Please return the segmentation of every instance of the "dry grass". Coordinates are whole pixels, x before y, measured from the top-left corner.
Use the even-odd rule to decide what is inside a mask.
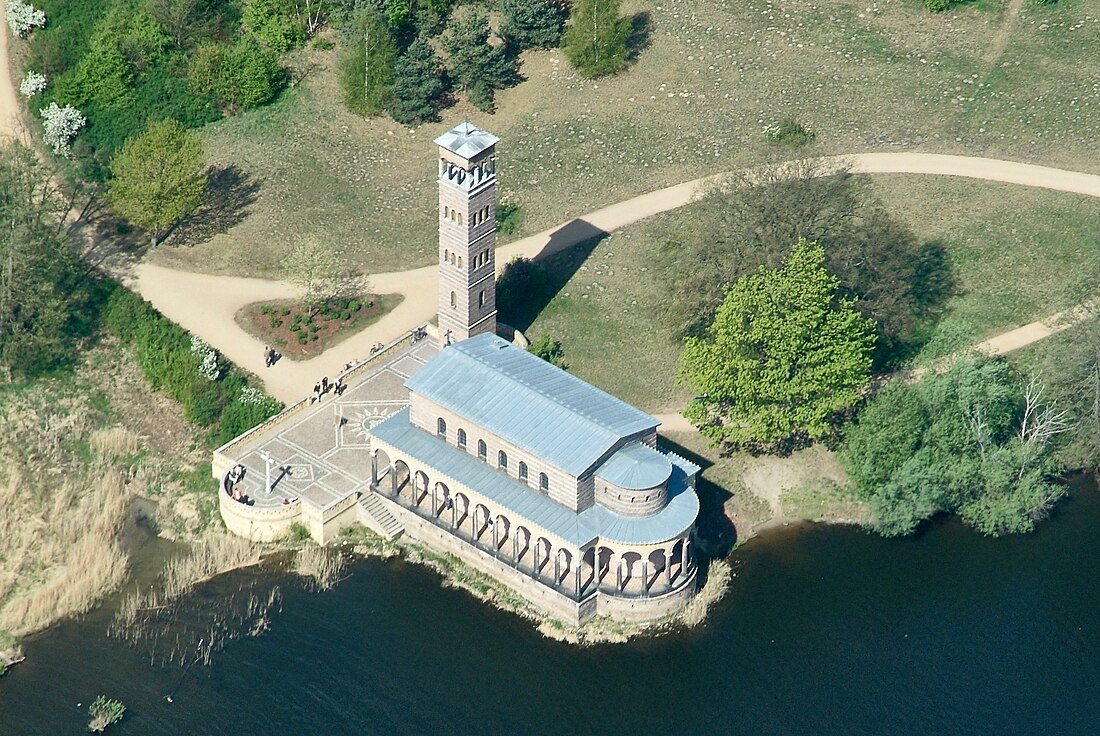
[[[128,556],[120,541],[120,532],[129,519],[135,498],[166,498],[186,495],[190,464],[198,459],[192,431],[181,419],[178,407],[150,391],[124,351],[108,341],[89,353],[75,376],[0,389],[0,552],[0,627],[21,635],[41,629],[66,616],[86,611],[108,592],[120,586],[127,574]],[[172,502],[162,504],[156,520],[173,527]]]
[[[22,468],[10,465],[6,481],[0,488],[0,506],[6,510],[0,517],[0,539],[5,539],[0,582],[0,627],[21,635],[44,628],[62,616],[81,613],[89,609],[104,593],[114,589],[124,580],[128,559],[118,544],[118,533],[126,519],[130,495],[118,471],[100,464],[77,478],[59,479],[52,483],[34,479]]]
[[[140,445],[140,437],[126,427],[120,426],[112,426],[106,428],[94,430],[90,438],[90,444],[93,451],[105,457],[121,458],[132,456],[138,452]]]
[[[728,590],[732,572],[730,565],[724,560],[715,560],[710,563],[707,572],[707,580],[697,594],[688,604],[678,616],[678,623],[689,628],[697,626],[704,621],[712,606],[718,602],[725,595]]]
[[[324,591],[331,589],[339,579],[346,564],[346,558],[338,552],[321,547],[311,545],[302,548],[296,553],[294,563],[294,572],[298,575],[309,580],[315,590]]]
[[[501,190],[523,207],[522,235],[556,225],[570,217],[666,185],[756,162],[770,150],[762,137],[763,126],[791,116],[814,131],[821,153],[907,149],[1004,156],[1100,171],[1093,149],[1100,132],[1097,42],[1100,34],[1096,8],[1080,0],[1063,0],[1050,9],[1027,7],[1011,26],[1004,59],[986,60],[992,37],[1005,21],[1003,0],[978,0],[939,14],[927,13],[919,2],[890,0],[860,5],[813,0],[671,0],[656,6],[638,1],[625,3],[624,12],[649,11],[652,28],[649,45],[629,70],[611,79],[580,80],[557,51],[533,51],[522,57],[525,82],[500,94],[494,115],[475,114],[472,119],[502,137]],[[303,51],[294,59],[298,73],[309,73],[275,105],[211,125],[204,132],[215,164],[238,164],[261,188],[247,218],[225,234],[195,248],[161,248],[156,260],[196,270],[249,275],[277,275],[279,260],[304,236],[321,232],[372,273],[428,264],[435,258],[435,172],[431,140],[469,111],[464,105],[448,110],[440,122],[409,130],[386,119],[362,120],[342,110],[332,68],[336,52]]]

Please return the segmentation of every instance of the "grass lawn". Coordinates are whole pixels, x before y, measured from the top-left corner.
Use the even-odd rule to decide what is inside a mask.
[[[960,287],[928,348],[953,349],[959,340],[974,341],[1028,322],[1076,303],[1100,289],[1100,211],[1094,200],[1076,195],[942,177],[894,175],[875,178],[875,189],[889,211],[910,225],[921,239],[943,241]],[[661,295],[677,285],[664,283],[660,266],[652,257],[661,242],[704,236],[694,231],[690,206],[616,232],[591,246],[558,255],[547,262],[553,282],[564,284],[530,324],[516,320],[532,340],[546,333],[561,341],[572,372],[629,402],[654,413],[677,411],[690,399],[689,391],[674,384],[680,343],[662,309]]]
[[[1093,145],[1100,137],[1100,53],[1100,15],[1083,0],[1064,0],[1047,9],[1028,5],[1007,27],[1006,51],[996,54],[1007,0],[976,0],[940,14],[927,13],[918,0],[900,0],[886,4],[821,3],[817,0],[664,0],[657,6],[627,1],[624,12],[648,11],[652,29],[649,46],[626,73],[592,82],[578,78],[557,51],[530,52],[523,57],[524,83],[499,95],[496,114],[486,115],[461,104],[445,112],[443,121],[409,130],[386,119],[364,120],[343,111],[333,73],[335,52],[302,51],[292,58],[296,83],[275,105],[208,126],[204,131],[213,164],[236,164],[257,192],[242,222],[199,246],[159,249],[152,257],[158,262],[195,270],[261,276],[277,276],[281,259],[306,235],[321,233],[371,272],[405,269],[434,261],[436,192],[432,139],[467,116],[503,138],[500,190],[523,207],[522,225],[517,237],[558,224],[567,218],[648,190],[777,155],[764,141],[762,127],[791,116],[815,132],[817,153],[908,149],[994,155],[1100,171]]]
[[[281,355],[292,360],[302,360],[314,357],[372,324],[396,307],[403,299],[402,295],[388,294],[369,297],[364,301],[356,301],[343,310],[331,310],[315,314],[311,319],[307,317],[298,300],[280,300],[246,305],[236,314],[236,321],[250,335],[276,348]]]

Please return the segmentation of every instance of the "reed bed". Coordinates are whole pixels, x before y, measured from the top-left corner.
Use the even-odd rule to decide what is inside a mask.
[[[346,564],[344,556],[338,552],[315,546],[302,547],[296,554],[294,562],[294,573],[310,581],[315,590],[326,591],[332,588],[337,583]]]

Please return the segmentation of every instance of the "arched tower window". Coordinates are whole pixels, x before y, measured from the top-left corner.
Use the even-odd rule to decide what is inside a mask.
[[[540,473],[539,480],[539,487],[542,492],[548,493],[549,487],[549,480],[547,474],[543,473]]]
[[[463,217],[462,213],[458,213],[457,216],[457,221],[459,225],[463,225]]]
[[[467,435],[464,429],[460,428],[457,433],[457,443],[459,447],[465,449],[467,445]]]
[[[485,303],[485,291],[481,290],[479,293],[479,308],[483,308]]]
[[[507,470],[508,466],[508,461],[507,454],[502,450],[498,452],[498,466],[500,469]]]
[[[446,438],[446,421],[441,417],[437,419],[437,434],[442,437]]]
[[[478,456],[482,461],[486,460],[487,456],[487,448],[486,443],[482,440],[478,440]]]
[[[521,461],[518,466],[518,476],[521,481],[525,483],[528,481],[528,467],[526,463]]]
[[[458,259],[458,266],[460,269],[463,265],[463,260],[462,256],[459,256]]]
[[[450,305],[453,309],[457,307],[457,299],[455,291],[450,291]]]
[[[448,261],[450,257],[450,254],[449,249],[445,249],[444,254],[444,262]]]

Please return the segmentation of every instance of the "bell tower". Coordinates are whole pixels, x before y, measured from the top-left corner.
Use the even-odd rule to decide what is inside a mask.
[[[438,314],[440,331],[451,343],[486,332],[493,333],[496,328],[495,286],[496,184],[496,163],[495,146],[500,139],[465,121],[434,141],[439,147],[439,305]]]

